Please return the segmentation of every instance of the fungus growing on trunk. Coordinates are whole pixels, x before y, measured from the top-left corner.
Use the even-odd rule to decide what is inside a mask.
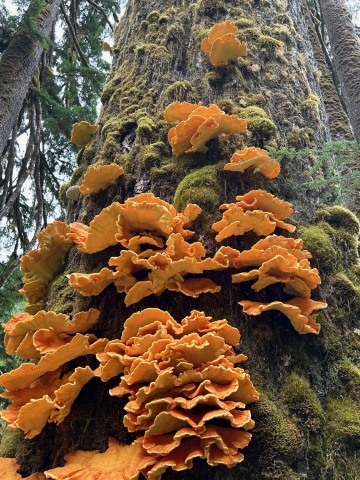
[[[187,153],[196,151],[206,153],[208,149],[205,145],[206,142],[220,134],[224,136],[228,136],[236,132],[242,133],[246,132],[246,122],[235,115],[227,115],[218,107],[213,104],[208,107],[202,106],[201,104],[193,105],[186,102],[181,103],[177,101],[169,105],[164,112],[165,119],[168,121],[181,121],[178,125],[170,129],[168,133],[168,140],[172,148],[172,153],[177,156]],[[186,113],[189,116],[185,117]]]
[[[118,177],[124,175],[124,171],[122,167],[113,163],[109,165],[94,165],[89,168],[85,174],[84,178],[80,187],[80,193],[87,195],[98,193],[100,191],[115,183]]]
[[[321,325],[316,322],[316,315],[312,311],[326,308],[327,304],[323,302],[319,302],[306,298],[295,298],[286,302],[275,301],[270,303],[264,304],[260,302],[256,302],[245,300],[238,302],[243,308],[243,312],[247,314],[256,316],[261,314],[262,312],[275,309],[280,311],[288,317],[295,330],[302,334],[313,333],[318,334],[320,331]]]
[[[203,40],[201,44],[201,49],[204,53],[209,54],[211,64],[217,67],[227,65],[229,60],[235,60],[240,56],[246,56],[247,52],[246,43],[241,43],[235,36],[238,29],[232,21],[226,20],[213,26],[208,33],[208,37]]]
[[[253,167],[267,178],[271,179],[277,177],[280,172],[280,164],[275,160],[270,158],[267,151],[256,147],[250,147],[236,151],[232,156],[229,163],[224,166],[224,170],[243,172],[249,167]]]
[[[253,386],[247,373],[242,368],[235,368],[234,364],[248,359],[243,354],[236,355],[232,347],[239,343],[240,335],[237,329],[228,325],[226,320],[211,321],[211,317],[206,317],[203,312],[193,311],[178,324],[168,312],[153,308],[148,308],[131,316],[125,323],[121,340],[110,341],[104,352],[96,355],[100,362],[100,378],[105,381],[121,373],[120,385],[109,391],[112,396],[131,395],[125,409],[124,425],[132,432],[144,430],[144,436],[135,440],[150,454],[156,457],[155,465],[146,471],[146,478],[157,479],[169,466],[178,471],[192,467],[191,457],[206,458],[210,465],[221,463],[232,466],[244,458],[238,450],[248,444],[251,436],[247,431],[254,426],[249,410],[244,410],[246,404],[258,399],[259,395]],[[220,419],[229,426],[216,426],[216,419]]]
[[[98,129],[97,125],[93,125],[85,121],[81,121],[81,122],[74,124],[72,128],[72,132],[70,142],[75,144],[79,147],[86,147],[88,143],[89,143],[91,139],[91,135]]]

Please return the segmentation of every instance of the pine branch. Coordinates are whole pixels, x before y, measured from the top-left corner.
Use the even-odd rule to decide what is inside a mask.
[[[75,32],[70,20],[66,13],[62,3],[60,3],[60,10],[66,22],[69,29],[69,31],[73,39],[74,43],[74,44],[82,62],[85,67],[90,68],[90,67],[82,51]]]
[[[110,21],[107,16],[106,11],[105,9],[97,4],[92,0],[87,0],[87,2],[91,5],[103,15],[107,23],[110,27],[113,32],[114,29]]]

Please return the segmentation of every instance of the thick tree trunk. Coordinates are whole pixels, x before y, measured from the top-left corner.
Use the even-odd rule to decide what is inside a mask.
[[[37,40],[31,39],[23,23],[21,23],[18,31],[13,38],[0,60],[0,155],[1,155],[10,136],[14,124],[17,120],[21,107],[28,91],[30,82],[35,73],[38,66],[43,48]],[[37,30],[48,37],[56,19],[61,0],[47,0],[38,18],[34,20]],[[32,7],[30,3],[28,10]]]
[[[336,70],[338,74],[349,115],[356,139],[360,142],[360,41],[355,31],[351,16],[343,0],[320,0],[320,4],[330,44]]]
[[[321,97],[315,74],[316,68],[305,18],[300,2],[235,0],[231,4],[212,0],[152,0],[130,0],[123,18],[115,33],[113,69],[102,96],[103,107],[95,140],[78,157],[79,167],[71,183],[77,183],[90,164],[115,162],[124,166],[125,174],[116,184],[101,192],[69,205],[68,222],[79,221],[87,224],[105,207],[115,201],[122,202],[136,194],[150,191],[182,210],[187,203],[196,203],[204,210],[192,228],[197,232],[193,240],[203,242],[209,256],[219,248],[210,225],[220,219],[219,204],[234,202],[236,196],[260,187],[293,203],[295,212],[292,218],[313,257],[313,266],[319,268],[323,283],[312,295],[312,299],[328,301],[329,309],[317,317],[323,328],[320,335],[299,335],[281,313],[273,311],[256,318],[244,316],[238,302],[245,299],[264,302],[290,299],[279,284],[270,286],[257,294],[251,288],[251,282],[231,284],[231,274],[238,271],[209,272],[206,276],[222,287],[220,292],[194,298],[167,290],[159,298],[152,295],[127,308],[112,284],[95,297],[83,297],[68,286],[67,274],[74,272],[97,272],[108,265],[109,257],[119,255],[119,244],[96,254],[83,254],[74,247],[64,262],[64,269],[51,286],[46,309],[71,315],[91,307],[100,309],[101,317],[91,332],[99,337],[120,338],[124,322],[132,313],[152,306],[167,310],[178,322],[196,308],[216,320],[224,317],[241,331],[241,351],[250,357],[245,364],[256,388],[261,391],[261,399],[249,406],[256,424],[250,444],[244,451],[245,459],[234,468],[208,466],[204,460],[197,459],[192,470],[177,472],[167,469],[162,480],[207,479],[238,480],[280,479],[284,480],[344,478],[356,479],[359,471],[356,451],[359,435],[358,407],[360,386],[358,320],[360,309],[357,239],[359,225],[354,216],[344,209],[324,206],[316,210],[317,194],[298,189],[311,165],[309,159],[283,162],[280,179],[269,180],[250,170],[243,174],[224,171],[223,166],[238,148],[263,144],[316,147],[329,139],[327,118],[323,103],[314,101],[314,95]],[[70,413],[60,425],[48,424],[36,438],[21,442],[16,450],[23,475],[61,465],[65,454],[76,449],[105,451],[109,436],[128,444],[136,438],[123,427],[125,398],[111,397],[108,391],[119,384],[119,377],[105,383],[95,378],[83,388]],[[164,120],[163,109],[175,100],[219,105],[224,111],[247,119],[249,133],[211,140],[207,154],[193,153],[174,158],[166,138],[171,124]],[[228,18],[239,26],[238,37],[248,43],[248,56],[220,68],[213,67],[200,49],[200,43],[211,25]],[[253,233],[227,239],[221,244],[242,250],[250,248],[258,239]],[[82,357],[70,367],[89,363],[94,369],[99,364],[92,358]]]

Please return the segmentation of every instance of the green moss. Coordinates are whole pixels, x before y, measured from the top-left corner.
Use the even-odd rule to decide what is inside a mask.
[[[251,406],[252,416],[256,422],[256,429],[257,433],[256,438],[258,445],[257,451],[261,452],[262,456],[272,459],[274,459],[289,463],[295,460],[297,453],[302,441],[302,436],[295,424],[291,421],[285,407],[280,408],[279,404],[272,401],[266,393],[261,392],[260,399]]]
[[[148,23],[150,24],[154,23],[158,23],[160,17],[160,13],[156,10],[155,10],[150,13],[149,14],[147,18]]]
[[[48,304],[50,309],[56,313],[61,313],[68,314],[72,313],[74,304],[74,298],[76,294],[73,287],[69,286],[67,275],[61,275],[53,281],[50,285],[48,296]]]
[[[289,147],[293,147],[299,149],[301,149],[309,146],[310,144],[310,139],[308,134],[304,128],[296,128],[298,129],[292,131],[286,134],[287,142],[288,140]]]
[[[145,169],[149,169],[153,167],[158,167],[166,160],[168,160],[168,154],[169,156],[168,147],[162,142],[158,142],[142,147],[141,152],[141,162]]]
[[[359,404],[348,398],[339,398],[329,397],[326,407],[327,423],[326,425],[327,435],[328,442],[345,443],[352,449],[358,449],[360,446],[360,413]]]
[[[330,237],[323,229],[321,226],[310,226],[308,227],[302,227],[300,231],[300,236],[303,240],[305,249],[309,250],[317,264],[319,266],[326,270],[331,271],[335,269],[337,262],[337,255]]]
[[[272,37],[267,35],[261,35],[258,37],[258,41],[261,47],[265,47],[269,48],[280,47],[284,46],[284,44],[283,42]]]
[[[150,117],[146,116],[142,117],[140,117],[137,121],[137,127],[136,131],[139,136],[148,138],[151,137],[156,128],[156,126],[154,122]]]
[[[307,427],[310,431],[317,431],[321,426],[324,420],[323,410],[320,402],[315,392],[311,389],[309,381],[305,378],[293,372],[292,372],[281,389],[280,397],[283,402],[288,406],[289,410],[303,426]]]
[[[23,438],[23,433],[19,428],[14,430],[5,430],[2,435],[0,446],[0,457],[5,458],[14,458],[16,455],[17,447],[20,442]]]
[[[287,42],[290,41],[291,37],[291,33],[289,27],[286,25],[275,23],[277,24],[273,24],[271,31],[271,34],[278,39],[283,42]]]
[[[208,82],[208,84],[212,87],[216,87],[219,83],[221,80],[221,75],[216,72],[207,72],[204,76],[204,80]]]
[[[174,205],[177,210],[181,211],[190,203],[194,203],[200,206],[203,210],[202,218],[212,216],[218,210],[220,203],[220,195],[221,189],[218,176],[218,168],[215,164],[214,165],[206,166],[194,172],[187,175],[180,183],[177,188],[174,198]]]
[[[247,122],[247,126],[248,130],[252,132],[258,139],[269,140],[277,136],[278,134],[277,128],[275,124],[269,117],[267,113],[261,108],[257,106],[250,106],[245,108],[239,109],[239,115]]]
[[[301,104],[303,108],[312,108],[318,110],[318,107],[320,102],[320,98],[314,94],[310,94],[308,98],[304,101]]]
[[[323,220],[336,229],[341,229],[356,237],[359,235],[360,227],[359,221],[353,213],[347,209],[343,207],[339,206],[330,206],[328,207],[324,206],[316,210],[315,216],[315,220],[318,221]]]
[[[195,103],[198,101],[198,97],[197,90],[193,87],[191,83],[186,81],[177,81],[172,84],[168,86],[162,95],[166,97],[168,102],[177,101],[175,100],[182,101],[187,101],[191,103]]]
[[[170,17],[166,15],[162,15],[160,16],[158,21],[159,25],[163,25],[168,23],[170,21]]]
[[[347,395],[353,400],[359,404],[360,404],[360,368],[355,365],[349,359],[345,359],[338,364],[338,373],[340,382],[344,390],[344,396]]]
[[[243,17],[238,19],[234,22],[237,27],[240,28],[248,28],[253,27],[254,23],[254,21],[248,18],[245,18]]]

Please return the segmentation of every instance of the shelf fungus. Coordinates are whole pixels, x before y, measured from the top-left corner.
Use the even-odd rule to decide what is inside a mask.
[[[188,274],[202,274],[207,270],[222,270],[229,267],[228,256],[217,253],[213,258],[203,258],[206,253],[201,242],[187,243],[179,233],[171,233],[165,244],[165,249],[159,251],[147,250],[139,254],[129,250],[122,250],[119,257],[111,257],[108,266],[115,267],[115,271],[104,267],[100,272],[88,274],[82,273],[73,273],[68,276],[70,285],[74,287],[78,292],[85,296],[97,295],[110,284],[114,283],[119,293],[126,293],[124,302],[126,306],[136,303],[145,297],[153,294],[160,295],[166,290],[177,291],[189,296],[196,298],[202,293],[216,293],[221,289],[211,279],[198,277],[194,278],[183,278]],[[140,270],[144,271],[140,281],[136,275]]]
[[[77,146],[82,148],[87,146],[91,139],[91,135],[98,129],[97,125],[93,125],[85,121],[81,121],[81,122],[74,124],[72,128],[72,132],[70,142],[75,144]]]
[[[69,236],[70,230],[69,226],[65,223],[60,221],[54,221],[46,227],[47,228],[36,235],[41,248],[31,250],[28,254],[20,257],[20,267],[25,276],[23,278],[24,286],[19,292],[25,295],[30,305],[24,309],[30,313],[35,313],[43,308],[43,302],[47,296],[47,287],[52,280],[54,275],[61,266],[64,254],[70,249],[74,242]]]
[[[115,202],[100,212],[91,222],[89,227],[81,223],[74,223],[70,225],[70,235],[78,246],[79,250],[88,253],[95,253],[118,243],[135,252],[140,253],[142,245],[153,245],[156,249],[164,247],[164,243],[171,233],[179,233],[187,239],[195,233],[187,229],[201,212],[201,208],[194,204],[189,204],[184,211],[178,213],[172,205],[156,197],[151,193],[144,193],[128,199],[122,204]]]
[[[146,470],[146,478],[154,480],[159,479],[164,471],[170,467],[177,471],[192,468],[192,459],[196,457],[206,458],[210,465],[224,464],[230,467],[243,460],[243,454],[238,450],[247,446],[251,437],[249,431],[254,424],[249,411],[245,409],[246,405],[258,399],[259,395],[251,383],[249,375],[242,369],[233,365],[248,359],[243,354],[235,354],[233,348],[241,339],[237,329],[229,325],[225,319],[213,321],[202,312],[194,311],[179,323],[167,312],[154,308],[148,308],[131,316],[125,323],[121,339],[110,341],[104,352],[97,354],[100,363],[100,377],[104,382],[123,372],[119,386],[109,390],[112,396],[130,395],[125,408],[124,424],[130,432],[144,431],[144,435],[136,440],[146,452],[156,458],[154,465]],[[218,420],[222,421],[222,427],[217,424]]]
[[[88,195],[95,194],[111,185],[116,183],[117,178],[124,175],[124,171],[122,167],[113,163],[108,165],[94,165],[89,168],[85,174],[84,178],[80,187],[80,192],[84,195]]]
[[[229,163],[224,166],[224,170],[243,172],[249,167],[253,167],[267,178],[271,179],[277,177],[280,172],[280,164],[275,160],[270,158],[267,151],[256,147],[250,147],[236,151],[232,156]]]
[[[1,411],[1,418],[9,424],[8,429],[19,428],[23,430],[26,438],[31,438],[40,433],[47,422],[61,423],[69,411],[84,384],[93,378],[97,374],[88,367],[83,368],[79,367],[61,376],[62,365],[80,356],[95,354],[103,351],[108,341],[107,339],[98,339],[93,335],[84,335],[77,333],[72,337],[67,338],[65,343],[51,340],[49,344],[46,332],[54,333],[54,329],[38,329],[36,334],[40,333],[37,343],[44,346],[44,354],[36,365],[32,363],[25,363],[13,371],[0,375],[0,385],[4,386],[8,391],[0,395],[12,402],[6,409]],[[69,326],[68,331],[85,328],[86,324],[89,324],[89,319],[76,318],[78,325],[73,324]]]
[[[147,470],[158,461],[155,456],[148,454],[139,441],[129,445],[123,445],[119,443],[114,439],[110,438],[108,444],[108,448],[103,454],[98,451],[84,451],[78,450],[70,453],[65,456],[66,463],[65,466],[52,469],[45,471],[46,478],[56,480],[137,480],[141,472]]]
[[[265,261],[261,261],[261,265],[259,269],[249,271],[232,275],[232,283],[240,283],[245,281],[258,280],[250,287],[257,292],[268,286],[279,282],[285,284],[284,292],[299,297],[310,298],[311,290],[321,283],[317,268],[311,268],[308,259],[303,259],[299,260],[286,249],[279,247],[271,247],[266,251],[269,258]],[[255,266],[257,261],[254,260]],[[245,265],[249,265],[248,261]]]
[[[241,43],[235,36],[238,29],[232,21],[226,20],[213,26],[208,33],[208,37],[203,40],[201,44],[201,49],[204,53],[209,54],[210,61],[215,67],[226,66],[229,60],[235,60],[240,56],[246,56],[247,52],[247,48],[246,43]]]
[[[78,312],[71,321],[67,315],[59,313],[40,311],[33,315],[26,312],[16,314],[6,323],[2,324],[5,335],[4,343],[7,353],[10,355],[15,353],[26,358],[37,358],[44,354],[57,349],[59,345],[64,345],[72,339],[72,334],[84,332],[90,328],[97,322],[100,312],[94,308],[86,312]]]
[[[282,220],[293,212],[290,203],[286,202],[263,190],[253,190],[242,196],[237,196],[238,203],[224,204],[220,206],[220,210],[225,210],[222,220],[215,223],[212,227],[218,234],[214,239],[219,242],[233,235],[242,235],[249,231],[254,231],[258,236],[262,235],[266,236],[272,233],[278,227],[293,233],[295,226],[285,222]]]
[[[34,473],[27,477],[23,477],[18,471],[20,468],[20,466],[15,458],[6,458],[0,457],[0,479],[3,480],[45,480],[46,476],[42,473]]]
[[[295,330],[301,334],[313,333],[317,335],[320,331],[321,325],[316,322],[316,314],[312,314],[314,310],[322,309],[327,307],[327,303],[312,300],[308,298],[300,298],[302,297],[292,299],[286,302],[275,301],[270,303],[264,304],[260,302],[256,302],[245,300],[238,302],[243,308],[243,312],[247,314],[256,316],[264,312],[275,309],[278,310],[287,316]]]
[[[192,104],[176,101],[169,105],[164,112],[165,119],[170,122],[180,121],[178,125],[170,129],[168,133],[168,140],[172,148],[172,153],[177,156],[188,153],[197,151],[203,153],[207,152],[206,142],[220,134],[223,136],[228,136],[236,132],[242,133],[246,133],[246,121],[234,115],[226,115],[220,108],[213,104],[208,107],[198,104]]]

